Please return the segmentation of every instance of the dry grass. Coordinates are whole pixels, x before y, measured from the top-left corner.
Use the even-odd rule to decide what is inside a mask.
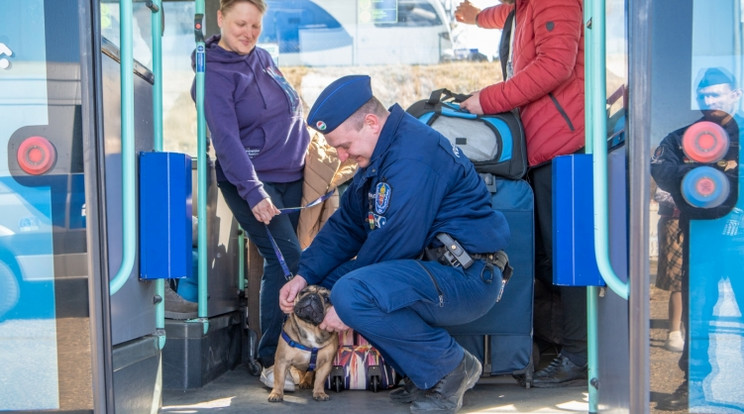
[[[455,62],[436,65],[407,66],[399,65],[328,67],[286,67],[280,68],[287,79],[299,93],[303,101],[305,115],[309,111],[309,107],[323,88],[339,77],[351,74],[369,74],[372,79],[373,93],[387,106],[398,103],[405,109],[416,101],[427,98],[434,89],[446,88],[456,93],[469,93],[501,80],[501,70],[498,62]],[[183,93],[171,98],[173,104],[171,109],[164,114],[164,150],[196,154],[196,114],[193,103],[188,92],[193,75],[189,72],[184,82]]]
[[[378,66],[318,68],[300,67],[290,67],[282,68],[283,73],[290,83],[299,91],[306,103],[312,103],[319,92],[329,83],[342,76],[352,74],[369,74],[372,79],[373,92],[386,106],[398,102],[404,109],[417,101],[428,97],[433,90],[445,88],[457,93],[469,93],[501,80],[501,72],[498,62],[454,62],[435,65],[403,66],[384,65]]]
[[[323,89],[337,78],[351,74],[369,74],[372,79],[373,92],[386,107],[398,102],[404,109],[415,102],[429,97],[432,91],[445,87],[455,93],[470,93],[502,80],[500,64],[496,62],[453,62],[434,65],[407,66],[401,65],[327,67],[286,67],[280,68],[287,79],[299,93],[304,103],[304,113],[308,114],[309,108]],[[193,77],[193,73],[189,72],[185,76],[184,85],[182,94],[170,97],[173,104],[164,115],[165,150],[184,152],[192,155],[196,153],[196,112],[188,91]],[[624,81],[616,76],[608,76],[608,93],[615,91]],[[615,105],[622,105],[621,99]]]

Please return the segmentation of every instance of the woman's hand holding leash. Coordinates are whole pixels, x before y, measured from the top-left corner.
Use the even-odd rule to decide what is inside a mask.
[[[270,198],[265,198],[252,208],[252,212],[254,216],[258,221],[268,225],[273,217],[282,213],[274,205]]]

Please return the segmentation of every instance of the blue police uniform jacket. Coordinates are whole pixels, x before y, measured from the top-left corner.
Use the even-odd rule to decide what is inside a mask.
[[[316,284],[337,267],[356,257],[354,268],[389,260],[418,258],[426,246],[432,245],[439,232],[450,234],[470,253],[490,253],[506,248],[510,238],[510,230],[503,214],[492,209],[490,194],[485,184],[465,155],[442,135],[406,113],[398,104],[390,107],[390,114],[384,125],[368,166],[359,170],[343,195],[339,209],[334,213],[302,255],[298,272],[310,284]]]

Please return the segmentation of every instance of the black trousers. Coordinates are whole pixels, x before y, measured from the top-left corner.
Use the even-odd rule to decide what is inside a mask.
[[[552,201],[552,161],[529,170],[527,178],[534,192],[535,204],[535,278],[547,287],[559,291],[561,300],[561,308],[563,312],[561,328],[561,353],[577,365],[582,366],[587,362],[587,336],[586,287],[553,286],[552,282],[553,278]],[[535,318],[547,318],[553,315],[541,315],[535,314]]]
[[[261,334],[258,346],[258,360],[264,368],[274,365],[274,357],[285,315],[279,307],[279,291],[286,281],[284,271],[266,231],[266,225],[256,220],[248,203],[240,196],[236,187],[227,181],[219,181],[218,186],[235,218],[247,234],[249,239],[257,248],[264,260],[259,299],[260,326]],[[296,231],[299,218],[299,212],[274,216],[268,227],[284,258],[289,271],[294,275],[298,268],[301,250]],[[274,183],[264,182],[264,188],[277,208],[296,207],[301,205],[303,180],[288,183]]]

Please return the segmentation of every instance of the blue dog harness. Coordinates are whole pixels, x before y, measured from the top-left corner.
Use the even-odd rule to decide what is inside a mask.
[[[291,339],[287,333],[283,329],[280,336],[291,346],[302,350],[311,352],[310,360],[308,368],[308,371],[314,371],[316,364],[317,356],[319,348],[313,347],[311,348],[306,346]]]

